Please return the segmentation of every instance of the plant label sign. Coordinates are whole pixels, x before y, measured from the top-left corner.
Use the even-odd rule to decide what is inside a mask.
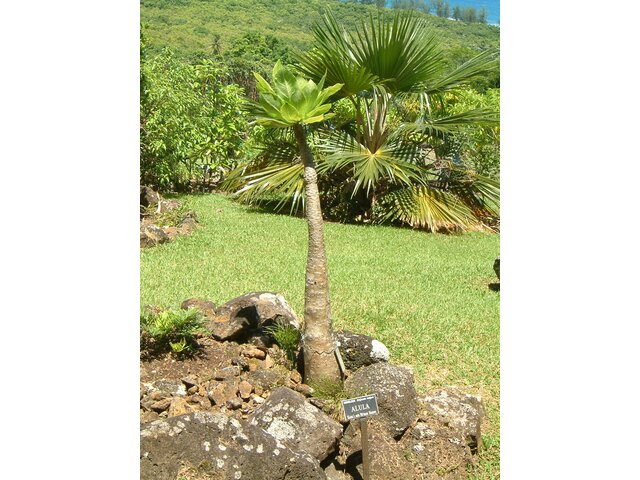
[[[342,405],[345,413],[346,420],[360,419],[378,414],[378,407],[376,394],[372,394],[342,401]]]

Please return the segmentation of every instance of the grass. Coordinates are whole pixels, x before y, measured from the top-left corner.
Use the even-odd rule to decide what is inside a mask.
[[[447,385],[458,385],[473,393],[481,394],[487,407],[486,444],[490,445],[481,456],[476,478],[499,478],[499,294],[490,290],[487,285],[497,280],[491,266],[499,251],[499,236],[479,233],[451,236],[380,226],[358,226],[327,223],[325,232],[329,266],[332,317],[335,327],[370,335],[382,341],[390,350],[392,362],[413,368],[417,389],[423,392]],[[192,195],[180,197],[188,208],[196,211],[202,226],[190,236],[180,237],[174,242],[141,251],[141,304],[175,308],[186,298],[201,297],[220,304],[245,293],[264,290],[282,293],[299,315],[303,310],[304,280],[307,237],[306,224],[303,219],[252,210],[220,195]]]

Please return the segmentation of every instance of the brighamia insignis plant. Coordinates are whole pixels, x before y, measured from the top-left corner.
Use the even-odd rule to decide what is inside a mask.
[[[309,230],[306,273],[303,344],[305,381],[340,380],[340,372],[336,356],[336,346],[331,326],[327,264],[324,242],[323,221],[317,179],[316,165],[306,138],[305,125],[321,122],[333,115],[329,113],[331,105],[327,100],[344,86],[339,84],[324,88],[324,77],[318,83],[293,74],[278,62],[273,69],[271,86],[261,75],[256,74],[259,101],[254,105],[254,112],[258,123],[269,127],[293,129],[303,167],[305,212]]]

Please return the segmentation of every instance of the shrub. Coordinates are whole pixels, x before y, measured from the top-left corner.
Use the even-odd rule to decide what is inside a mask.
[[[208,60],[202,60],[195,64],[186,63],[176,58],[170,50],[166,49],[160,54],[148,59],[145,48],[142,44],[141,62],[140,146],[141,183],[167,188],[179,188],[192,178],[201,176],[204,168],[214,169],[218,167],[227,168],[235,165],[235,158],[239,155],[246,127],[242,90],[238,86],[225,84],[228,76],[226,69],[222,64]]]
[[[150,354],[154,354],[170,351],[176,354],[183,355],[193,354],[198,346],[195,335],[207,333],[202,315],[196,310],[190,309],[188,310],[166,310],[159,313],[147,312],[142,313],[140,319],[141,341],[141,350]]]
[[[445,142],[445,148],[442,155],[459,155],[472,169],[478,173],[495,179],[499,179],[500,163],[500,126],[470,125],[462,129],[451,138],[449,142]],[[500,112],[500,89],[489,89],[482,94],[470,88],[465,88],[456,93],[445,96],[442,109],[451,114],[458,114],[473,108],[490,108],[496,112]]]

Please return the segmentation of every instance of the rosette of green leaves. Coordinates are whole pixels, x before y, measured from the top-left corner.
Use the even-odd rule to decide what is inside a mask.
[[[259,94],[259,101],[254,104],[254,113],[259,124],[277,128],[287,128],[297,124],[311,124],[321,122],[333,116],[329,111],[332,103],[326,102],[330,97],[342,88],[342,84],[337,84],[324,88],[325,77],[321,78],[317,84],[313,81],[293,74],[288,68],[277,62],[273,69],[271,86],[261,75],[255,73]]]

